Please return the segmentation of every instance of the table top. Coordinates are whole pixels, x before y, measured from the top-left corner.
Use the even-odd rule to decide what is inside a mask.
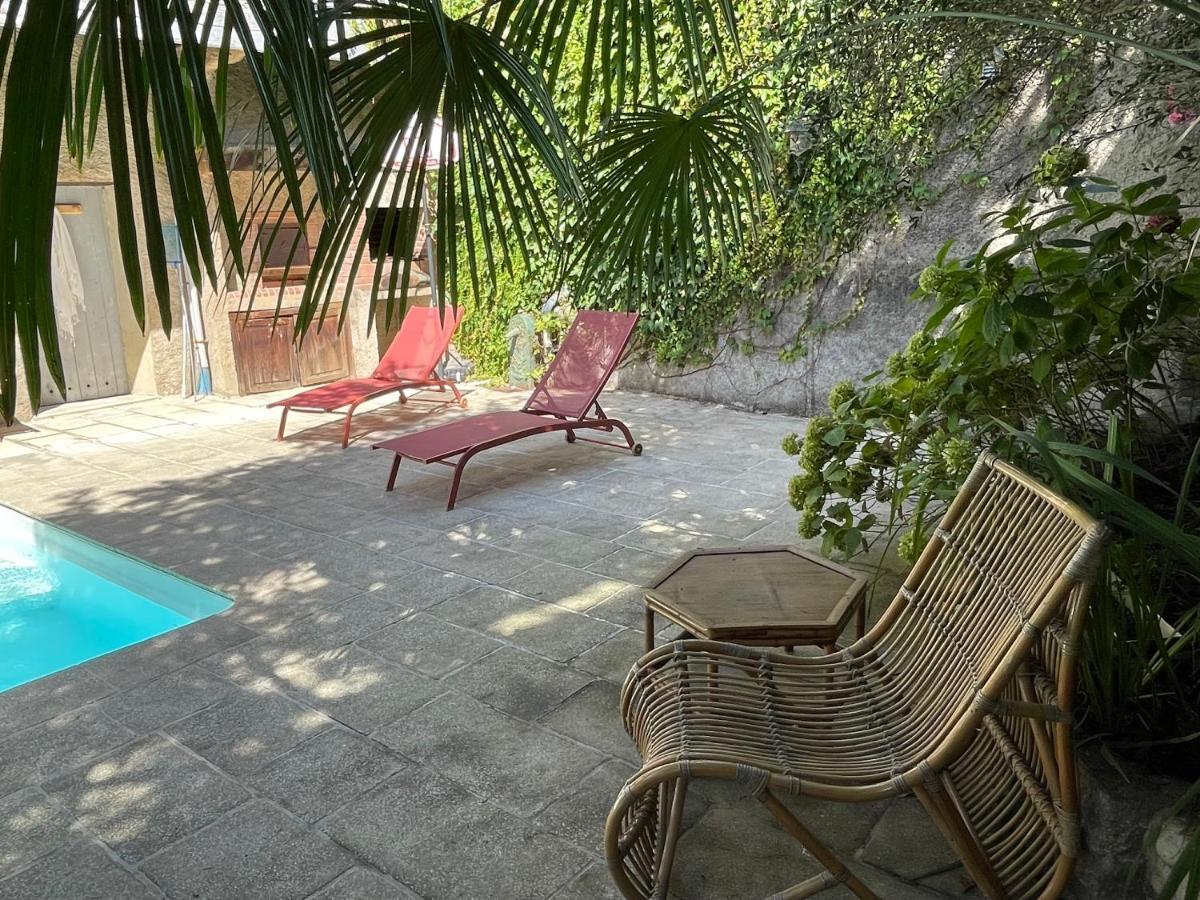
[[[864,600],[868,578],[797,547],[775,546],[752,548],[698,549],[679,558],[648,585],[644,594],[647,607],[681,625],[699,638],[751,644],[777,645],[812,642],[833,643]]]

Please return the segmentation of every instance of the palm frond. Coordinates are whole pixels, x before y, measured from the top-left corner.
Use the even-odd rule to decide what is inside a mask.
[[[759,105],[750,90],[741,88],[722,91],[687,115],[645,105],[616,115],[598,138],[598,147],[591,161],[587,234],[580,255],[584,274],[603,268],[628,272],[635,284],[645,275],[647,288],[724,262],[754,224],[760,202],[770,189],[770,147]]]
[[[7,81],[3,134],[0,138],[0,200],[7,213],[0,221],[0,242],[10,262],[0,274],[0,417],[9,422],[15,414],[18,342],[28,391],[35,410],[41,397],[41,356],[54,380],[62,382],[50,282],[50,246],[57,163],[62,145],[80,162],[91,151],[102,115],[106,124],[122,267],[138,323],[147,326],[143,257],[147,260],[160,325],[169,333],[172,322],[170,282],[158,185],[165,184],[184,257],[195,279],[217,279],[212,212],[228,246],[239,247],[243,234],[224,162],[222,96],[215,99],[209,81],[208,41],[219,18],[222,29],[215,84],[220,95],[233,38],[245,49],[267,129],[277,144],[277,169],[296,205],[303,203],[302,180],[309,184],[327,219],[336,220],[345,186],[354,182],[351,157],[334,102],[323,25],[310,0],[68,0],[58,3],[15,1],[8,3],[0,39],[0,66]],[[203,156],[208,178],[201,178]],[[236,269],[241,256],[231,254]]]
[[[383,22],[365,29],[345,28],[349,36],[332,47],[332,82],[338,117],[350,124],[347,139],[352,150],[353,186],[339,198],[339,219],[324,222],[297,322],[299,332],[326,311],[340,289],[348,297],[369,251],[363,223],[368,210],[385,215],[383,233],[402,241],[418,233],[428,196],[434,200],[435,281],[439,296],[457,295],[460,255],[477,292],[484,278],[494,279],[511,246],[526,255],[538,250],[553,223],[534,179],[535,167],[542,166],[565,196],[579,195],[573,153],[546,86],[529,60],[492,29],[447,16],[436,0],[403,3],[363,0],[342,5],[336,13],[343,24]],[[399,311],[412,274],[411,255],[398,246],[398,265],[376,267],[372,295],[384,298],[388,319]]]

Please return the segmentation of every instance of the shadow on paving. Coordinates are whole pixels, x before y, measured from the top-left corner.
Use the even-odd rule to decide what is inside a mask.
[[[215,427],[191,420],[176,434],[117,441],[72,458],[42,452],[6,465],[0,499],[228,594],[236,604],[225,613],[0,695],[0,897],[312,897],[541,898],[614,897],[600,847],[606,810],[638,761],[619,717],[619,683],[641,649],[640,585],[683,549],[755,541],[789,531],[795,518],[781,509],[789,464],[775,448],[796,421],[745,415],[656,398],[621,395],[618,404],[648,451],[639,459],[546,436],[482,456],[466,473],[458,510],[444,511],[447,477],[439,467],[403,467],[395,494],[382,490],[390,459],[359,442],[344,451],[327,441],[340,427],[334,420],[277,445],[267,417]],[[718,786],[695,792],[674,890],[685,897],[766,895],[804,877],[811,865],[753,803]],[[801,801],[799,811],[892,897],[928,897],[954,891],[955,865],[938,836],[899,805],[833,808]],[[879,830],[894,818],[905,838],[895,842]],[[406,417],[378,413],[391,430]],[[138,406],[143,419],[167,404]]]

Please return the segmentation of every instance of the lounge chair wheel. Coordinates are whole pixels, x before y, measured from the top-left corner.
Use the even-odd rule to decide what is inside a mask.
[[[459,406],[464,409],[468,408],[468,400],[465,398],[463,398],[457,402]]]
[[[566,441],[569,443],[573,443],[576,441],[576,437],[574,433],[568,431],[566,434]]]
[[[643,447],[641,443],[636,443],[632,448],[633,455],[637,456],[641,456],[643,452]]]

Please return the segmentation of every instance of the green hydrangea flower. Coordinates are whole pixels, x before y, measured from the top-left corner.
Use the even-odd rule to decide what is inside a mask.
[[[941,455],[947,470],[952,476],[959,477],[965,476],[970,470],[974,463],[976,456],[976,450],[969,441],[959,437],[953,437],[946,441]]]
[[[819,508],[814,507],[805,509],[799,521],[797,529],[801,537],[807,539],[811,539],[820,535],[822,528],[823,520],[823,516]]]
[[[811,419],[800,449],[799,460],[801,466],[810,471],[820,471],[833,456],[835,450],[824,442],[824,437],[835,424],[833,416],[818,416]]]
[[[806,471],[792,477],[789,481],[789,501],[794,508],[801,509],[806,506],[808,493],[814,488],[821,484],[821,477],[818,472]]]
[[[901,536],[897,545],[897,553],[901,559],[911,564],[915,563],[917,559],[923,551],[925,546],[928,542],[928,538],[920,536],[915,530],[910,530]]]
[[[920,290],[928,294],[940,294],[953,286],[954,279],[950,271],[941,265],[931,264],[920,273],[918,284]]]
[[[1005,292],[1011,288],[1016,274],[1016,269],[1010,262],[989,260],[985,265],[984,281],[987,286],[999,292]]]
[[[1070,178],[1086,170],[1091,165],[1087,153],[1080,149],[1063,145],[1048,149],[1043,155],[1034,170],[1033,177],[1036,184],[1045,188],[1055,188],[1065,186]]]
[[[801,441],[798,435],[794,432],[785,436],[781,443],[782,450],[789,456],[795,456],[799,454],[801,449]]]
[[[828,402],[830,409],[835,412],[841,405],[853,399],[856,395],[856,390],[852,382],[848,381],[842,381],[835,385],[832,389],[829,395]]]

